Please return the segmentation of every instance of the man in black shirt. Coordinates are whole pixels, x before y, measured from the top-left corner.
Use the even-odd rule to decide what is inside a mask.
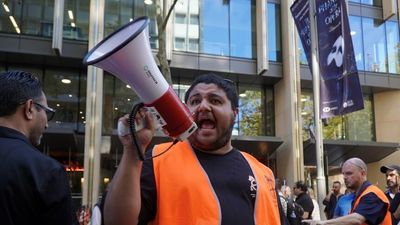
[[[296,197],[295,202],[300,205],[303,209],[304,210],[303,219],[311,219],[311,216],[314,209],[314,206],[311,198],[307,193],[308,188],[306,184],[302,181],[297,181],[299,182],[296,182],[293,188],[293,192]]]
[[[124,152],[116,173],[113,178],[106,200],[104,215],[106,225],[118,224],[122,225],[143,224],[184,225],[191,224],[224,225],[281,224],[274,178],[271,170],[248,154],[240,151],[231,145],[231,136],[234,122],[238,112],[238,98],[233,82],[213,74],[207,74],[197,77],[186,93],[185,101],[199,128],[186,140],[174,144],[166,143],[155,146],[147,155],[152,157],[169,148],[171,149],[166,153],[143,162],[139,161],[130,134],[120,135],[120,139],[124,146]],[[146,120],[145,127],[137,133],[141,141],[142,149],[146,148],[154,134],[154,123],[148,112],[144,112]],[[127,118],[123,117],[119,120],[127,125]]]
[[[47,121],[52,119],[55,111],[47,106],[47,101],[41,87],[40,81],[30,73],[18,71],[0,73],[0,157],[1,161],[0,166],[0,224],[5,225],[56,225],[69,225],[77,223],[76,217],[72,209],[72,202],[67,177],[63,166],[56,161],[38,151],[34,146],[39,145],[44,131],[48,125]]]
[[[390,202],[390,210],[393,214],[399,205],[398,200],[394,202],[395,196],[400,194],[399,192],[400,174],[399,175],[400,170],[400,166],[396,165],[390,165],[388,166],[381,166],[380,171],[386,175],[387,189],[385,192],[385,194],[389,200]],[[392,221],[393,225],[397,225],[400,220],[399,218],[395,218],[392,213]],[[398,198],[399,200],[400,196],[397,196],[397,200]]]

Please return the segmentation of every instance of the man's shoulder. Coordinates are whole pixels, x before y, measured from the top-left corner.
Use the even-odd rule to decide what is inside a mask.
[[[389,200],[388,200],[383,191],[378,188],[378,187],[371,184],[371,185],[367,186],[370,188],[365,189],[362,194],[360,198],[360,204],[372,204],[379,201],[379,202],[388,203]]]
[[[309,204],[311,203],[312,205],[312,200],[310,196],[305,192],[301,193],[296,199],[296,202],[300,204]]]
[[[65,171],[63,165],[53,158],[44,154],[37,149],[31,145],[27,144],[21,144],[17,147],[9,151],[9,155],[6,157],[9,162],[20,168],[25,168],[32,173],[42,174],[54,171]]]

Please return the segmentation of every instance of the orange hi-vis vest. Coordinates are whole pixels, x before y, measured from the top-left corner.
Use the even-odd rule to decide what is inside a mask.
[[[387,203],[388,205],[384,219],[381,224],[382,225],[392,225],[391,215],[389,210],[389,202],[384,192],[377,187],[373,185],[370,185],[365,189],[355,201],[355,202],[351,211],[351,214],[355,210],[359,203],[361,198],[365,195],[372,192],[373,193],[380,199],[385,203]],[[366,223],[363,223],[363,225],[366,225]]]
[[[149,224],[164,225],[217,225],[221,224],[222,216],[219,201],[208,177],[197,158],[195,152],[187,141],[177,143],[167,154],[165,154],[160,157],[153,158],[153,164],[157,194],[157,212],[154,221]],[[280,218],[273,174],[271,170],[259,162],[253,157],[246,153],[241,152],[249,164],[255,177],[257,184],[257,191],[255,203],[254,220],[256,225],[280,225]],[[165,143],[154,147],[152,155],[157,155],[169,147],[172,143]]]

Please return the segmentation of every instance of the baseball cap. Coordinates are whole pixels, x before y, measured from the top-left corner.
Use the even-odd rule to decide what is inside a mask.
[[[389,170],[397,170],[398,173],[400,173],[400,166],[396,165],[391,165],[389,166],[382,166],[380,169],[380,170],[382,173],[386,173],[388,169]]]

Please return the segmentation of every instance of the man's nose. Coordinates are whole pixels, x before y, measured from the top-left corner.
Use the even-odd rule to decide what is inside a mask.
[[[200,103],[197,109],[199,111],[211,111],[211,106],[207,100],[205,99],[203,99]]]

